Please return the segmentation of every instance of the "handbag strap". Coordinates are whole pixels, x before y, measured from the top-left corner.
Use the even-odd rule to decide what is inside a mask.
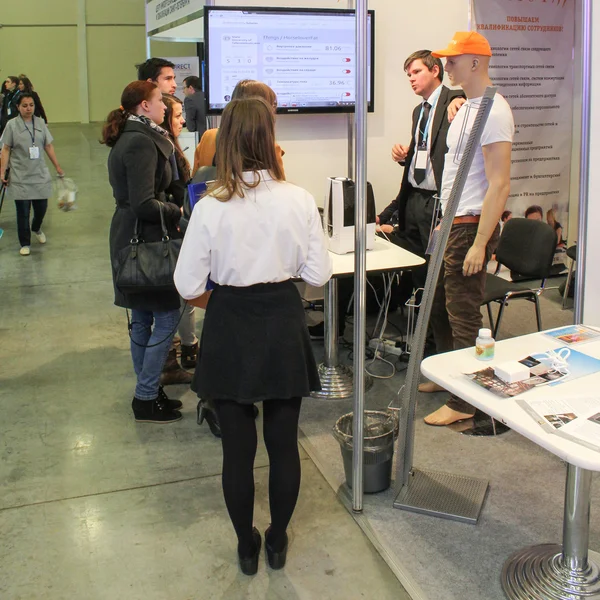
[[[162,241],[165,242],[169,241],[170,237],[169,237],[165,222],[164,215],[164,207],[162,201],[158,200],[159,204],[159,208],[161,225],[162,235],[163,233]],[[134,226],[134,230],[133,237],[130,242],[132,244],[138,244],[140,235],[139,220],[137,217]]]
[[[149,348],[153,348],[158,346],[166,342],[170,338],[174,335],[178,328],[188,303],[186,299],[184,305],[181,309],[180,313],[179,318],[173,330],[163,339],[156,343],[146,345],[140,344],[133,339],[132,334],[133,324],[142,324],[137,322],[132,321],[129,315],[129,311],[126,307],[126,312],[128,327],[128,334],[132,343],[138,347]]]

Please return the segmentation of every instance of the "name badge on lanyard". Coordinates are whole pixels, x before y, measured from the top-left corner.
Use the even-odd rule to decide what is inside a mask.
[[[29,156],[30,160],[36,160],[40,158],[40,151],[39,147],[35,146],[35,117],[33,117],[32,122],[32,130],[30,131],[28,126],[23,122],[31,138],[32,144],[29,148]]]
[[[415,169],[426,170],[427,166],[428,156],[428,151],[426,143],[425,143],[420,146],[417,150],[415,165]]]

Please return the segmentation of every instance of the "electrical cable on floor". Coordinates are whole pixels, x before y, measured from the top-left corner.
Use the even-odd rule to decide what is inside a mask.
[[[393,274],[386,277],[383,273],[384,291],[383,300],[380,306],[380,310],[374,330],[374,334],[377,331],[380,321],[382,321],[382,325],[379,336],[376,340],[377,344],[372,361],[368,364],[372,365],[376,360],[380,360],[385,363],[391,366],[392,370],[391,374],[383,376],[374,374],[373,372],[369,371],[368,366],[365,366],[365,370],[368,374],[377,379],[389,379],[393,378],[396,372],[396,368],[394,364],[384,358],[385,354],[385,349],[383,357],[379,351],[379,346],[384,344],[384,340],[383,336],[387,325],[389,307],[391,302],[391,297]]]

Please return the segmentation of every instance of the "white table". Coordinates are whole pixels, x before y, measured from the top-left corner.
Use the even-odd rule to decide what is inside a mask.
[[[421,371],[427,377],[568,463],[565,496],[563,531],[563,543],[533,546],[514,553],[505,563],[502,574],[502,586],[508,598],[523,600],[587,600],[600,598],[600,555],[588,551],[591,477],[593,471],[600,471],[600,453],[543,430],[513,398],[508,399],[500,398],[461,375],[510,360],[518,360],[532,354],[560,347],[565,345],[540,333],[536,333],[496,343],[495,359],[488,362],[476,360],[473,347],[430,357],[422,362]],[[591,396],[600,393],[600,372],[571,381],[565,380],[559,385],[537,387],[517,397],[530,399],[572,396]],[[600,341],[571,345],[572,349],[600,359]]]
[[[354,252],[341,255],[330,252],[333,264],[333,277],[324,287],[325,339],[325,355],[324,362],[319,365],[319,373],[323,390],[311,394],[314,398],[329,399],[339,399],[351,397],[353,393],[353,375],[351,367],[339,364],[338,344],[339,332],[338,326],[337,289],[337,278],[354,274]],[[382,238],[376,237],[374,248],[366,252],[366,271],[372,273],[400,270],[424,264],[424,259]],[[365,381],[367,385],[373,383]]]

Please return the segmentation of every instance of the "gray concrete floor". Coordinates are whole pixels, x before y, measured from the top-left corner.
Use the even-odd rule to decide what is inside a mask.
[[[220,444],[206,428],[195,425],[195,396],[184,387],[170,388],[184,403],[184,420],[165,426],[135,424],[129,407],[135,381],[129,355],[124,311],[113,306],[108,256],[108,232],[113,206],[106,170],[107,149],[98,143],[99,126],[51,126],[59,159],[67,174],[79,184],[79,210],[62,214],[52,200],[43,229],[49,240],[44,247],[33,241],[31,257],[19,256],[13,205],[6,202],[0,220],[5,232],[0,244],[0,406],[3,417],[0,421],[0,596],[1,600],[110,599],[298,599],[369,598],[402,600],[409,597],[304,452],[301,497],[290,528],[291,542],[286,570],[271,573],[262,560],[257,577],[247,579],[237,569],[234,538],[220,490]],[[256,524],[262,531],[269,525],[266,452],[261,446],[256,461],[257,500]]]

